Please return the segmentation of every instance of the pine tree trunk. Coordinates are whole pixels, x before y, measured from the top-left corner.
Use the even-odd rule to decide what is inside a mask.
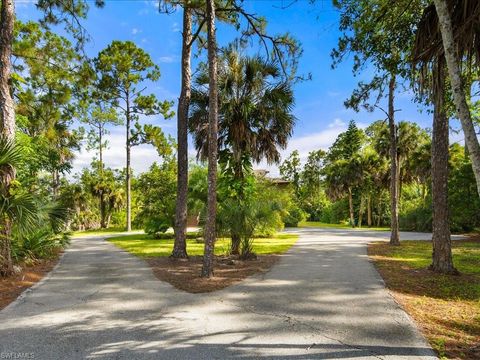
[[[397,133],[395,121],[394,98],[394,94],[396,83],[395,75],[392,75],[389,84],[388,107],[388,118],[390,138],[390,148],[391,170],[390,172],[391,176],[390,184],[391,216],[391,232],[390,245],[400,245],[399,232],[398,212],[399,190],[399,178],[397,148]]]
[[[188,114],[191,96],[191,52],[192,30],[192,9],[188,6],[184,4],[183,23],[182,46],[181,92],[179,99],[177,114],[177,140],[178,144],[177,157],[177,193],[176,204],[175,229],[175,239],[174,246],[171,257],[176,258],[187,258],[186,241],[187,215],[188,177]]]
[[[101,228],[107,228],[106,213],[106,208],[105,195],[102,190],[100,194],[100,224]]]
[[[372,226],[372,216],[371,199],[371,195],[368,195],[367,200],[367,226],[370,227]]]
[[[15,141],[15,109],[10,87],[11,69],[11,62],[13,35],[13,31],[15,16],[13,0],[2,0],[0,4],[1,8],[0,21],[0,136],[9,141]],[[13,265],[11,255],[11,220],[7,218],[4,214],[0,214],[0,275],[7,276],[13,273]],[[15,169],[9,167],[5,169],[1,169],[2,177],[0,180],[1,191],[1,196],[9,196],[9,192],[12,181],[15,179]]]
[[[451,245],[450,226],[448,208],[448,169],[449,147],[449,129],[448,118],[445,112],[444,103],[445,76],[443,65],[443,60],[436,67],[433,77],[434,77],[434,113],[432,143],[432,202],[433,206],[432,219],[432,240],[433,248],[431,269],[436,272],[453,274],[457,272],[453,264]]]
[[[126,113],[126,200],[127,204],[126,213],[126,230],[127,232],[131,231],[131,152],[130,129],[130,107],[128,95],[127,94]]]
[[[217,172],[217,148],[218,126],[217,62],[217,52],[215,22],[215,5],[214,0],[206,0],[207,14],[208,38],[207,42],[208,46],[209,82],[209,126],[208,149],[208,187],[207,216],[205,228],[205,246],[203,264],[201,275],[204,277],[210,277],[213,273],[214,248],[216,237],[216,194]]]
[[[350,225],[353,227],[355,227],[354,216],[353,199],[352,193],[352,189],[350,188],[348,188],[349,198],[349,207]]]
[[[435,5],[442,37],[445,56],[451,85],[454,103],[458,117],[461,123],[465,138],[465,143],[468,148],[477,185],[477,190],[480,196],[480,146],[472,120],[471,115],[466,99],[466,94],[461,76],[460,63],[454,38],[451,16],[448,9],[448,5],[446,0],[434,0]]]

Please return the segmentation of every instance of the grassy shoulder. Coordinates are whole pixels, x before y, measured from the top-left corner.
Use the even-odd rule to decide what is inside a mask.
[[[113,235],[121,233],[126,233],[125,228],[123,227],[108,227],[110,228],[100,229],[96,229],[72,232],[71,235],[73,237],[84,237],[100,235]]]
[[[200,277],[204,247],[202,239],[198,239],[198,234],[190,233],[187,237],[187,250],[189,255],[189,259],[173,259],[169,257],[173,248],[173,234],[164,234],[163,239],[156,239],[144,234],[140,234],[112,237],[107,240],[123,249],[146,260],[157,278],[168,283],[181,290],[193,293],[201,293],[217,291],[241,281],[250,276],[268,271],[279,258],[279,254],[284,253],[297,241],[299,235],[287,234],[279,234],[270,238],[257,238],[253,240],[253,250],[257,255],[257,259],[243,261],[234,256],[229,256],[230,239],[226,238],[217,239],[215,246],[214,275],[208,279]]]
[[[311,227],[316,228],[321,228],[342,229],[359,230],[382,231],[388,231],[391,229],[388,227],[372,227],[352,228],[350,224],[344,224],[346,223],[339,224],[335,224],[327,223],[312,221],[305,221],[300,223],[299,223],[298,227],[303,228],[307,228]]]
[[[166,257],[170,256],[173,248],[173,238],[161,239],[157,239],[145,234],[135,234],[129,235],[108,238],[108,240],[123,249],[139,257]],[[253,250],[257,255],[280,254],[288,250],[298,239],[298,235],[288,234],[279,234],[270,238],[255,238],[253,241]],[[203,255],[204,245],[203,241],[190,238],[187,241],[187,251],[190,256],[199,256]],[[230,238],[220,238],[216,240],[215,249],[215,255],[219,256],[228,254],[230,243]]]
[[[387,286],[396,298],[419,325],[432,346],[438,353],[441,358],[469,359],[480,359],[480,240],[453,241],[453,254],[455,266],[462,274],[458,276],[440,275],[427,270],[431,260],[431,242],[423,241],[405,241],[398,247],[392,247],[382,241],[369,244],[368,253],[385,281]]]

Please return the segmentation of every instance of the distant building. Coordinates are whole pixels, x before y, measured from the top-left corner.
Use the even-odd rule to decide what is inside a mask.
[[[270,182],[274,185],[283,188],[289,186],[292,182],[281,178],[267,176],[269,172],[270,171],[268,171],[264,169],[257,169],[259,170],[254,170],[254,175],[258,178],[264,179]]]

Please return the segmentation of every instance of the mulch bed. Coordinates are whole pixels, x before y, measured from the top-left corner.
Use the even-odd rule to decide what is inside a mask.
[[[263,255],[254,260],[239,260],[234,257],[220,256],[216,256],[214,264],[214,276],[207,279],[200,276],[203,257],[199,256],[192,256],[188,259],[172,259],[168,257],[159,257],[145,259],[152,268],[153,272],[158,279],[168,282],[176,288],[191,293],[203,293],[217,291],[239,282],[250,276],[260,273],[265,273],[272,267],[279,258],[279,255]]]
[[[32,286],[43,278],[46,274],[52,270],[59,260],[60,253],[50,259],[39,260],[33,264],[21,264],[22,271],[16,274],[6,278],[0,278],[0,310],[4,308],[16,299],[23,291]]]

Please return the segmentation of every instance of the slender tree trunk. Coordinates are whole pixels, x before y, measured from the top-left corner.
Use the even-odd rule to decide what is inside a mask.
[[[57,198],[59,193],[60,181],[60,175],[58,171],[59,170],[53,170],[52,175],[52,192],[54,197]]]
[[[457,114],[462,126],[465,138],[465,143],[468,148],[477,185],[477,190],[480,196],[480,146],[472,120],[471,115],[466,99],[466,94],[461,76],[460,61],[456,46],[454,39],[453,28],[451,18],[446,0],[434,0],[434,2],[439,20],[439,24],[442,36],[444,51],[452,90],[453,98]]]
[[[395,121],[394,99],[394,95],[396,84],[396,80],[395,75],[392,75],[389,84],[388,107],[388,118],[390,138],[391,179],[390,187],[391,209],[391,232],[390,245],[400,245],[399,232],[398,210],[399,194],[399,178],[397,150],[397,133]]]
[[[127,204],[126,213],[126,231],[131,231],[131,152],[130,129],[130,106],[128,94],[127,93],[126,112],[126,200]]]
[[[372,226],[372,216],[371,199],[371,195],[369,194],[367,198],[367,226],[370,227]]]
[[[355,227],[354,216],[353,199],[352,192],[352,190],[349,186],[348,190],[349,198],[349,207],[350,225],[353,227]]]
[[[11,69],[11,60],[13,36],[13,31],[15,16],[13,0],[2,0],[0,6],[1,6],[0,23],[0,136],[9,141],[15,141],[15,109],[10,87]],[[13,273],[13,265],[11,255],[11,220],[4,215],[6,214],[0,214],[0,275],[7,276]],[[1,196],[9,196],[11,183],[15,178],[15,169],[11,167],[4,169],[0,169],[2,176],[0,180],[0,187]]]
[[[432,145],[432,201],[433,205],[432,232],[432,240],[433,248],[431,269],[436,272],[443,273],[458,273],[454,267],[451,249],[451,244],[450,227],[448,205],[448,168],[449,146],[449,126],[448,118],[445,112],[444,103],[445,76],[444,72],[443,61],[440,60],[434,72],[434,83],[433,87],[434,91],[434,111]]]
[[[187,215],[188,177],[188,114],[191,96],[191,52],[192,30],[192,11],[188,4],[184,5],[183,22],[182,47],[182,68],[181,91],[179,99],[177,114],[177,140],[178,144],[177,157],[177,193],[176,204],[175,229],[175,239],[174,246],[171,257],[176,258],[187,258],[186,241]]]
[[[106,228],[108,227],[106,217],[106,203],[104,191],[102,188],[100,191],[100,215],[101,219],[100,224],[101,228]],[[99,128],[99,167],[101,179],[102,182],[103,180],[104,169],[103,156],[103,127],[100,123]]]
[[[202,273],[202,277],[210,277],[213,273],[213,269],[214,249],[216,237],[216,194],[217,172],[217,152],[218,120],[217,67],[217,51],[215,21],[215,4],[214,0],[206,0],[207,13],[208,41],[209,87],[209,127],[208,150],[208,187],[207,216],[205,228],[205,246]]]
[[[364,198],[362,195],[360,201],[359,212],[358,227],[361,228],[362,226],[363,217],[364,209]]]
[[[99,156],[100,174],[103,175],[104,166],[103,161],[103,143],[102,145],[103,137],[103,128],[100,124],[99,131]]]

